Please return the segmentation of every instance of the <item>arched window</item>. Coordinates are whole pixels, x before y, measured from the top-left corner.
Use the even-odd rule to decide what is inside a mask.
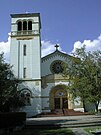
[[[32,21],[28,21],[28,30],[32,30]]]
[[[23,24],[23,30],[27,30],[27,21],[24,21]]]
[[[21,31],[22,29],[22,22],[20,20],[18,23],[18,31]]]
[[[26,70],[27,70],[25,66],[23,69],[23,78],[26,78]]]
[[[25,35],[32,34],[32,21],[30,20],[21,20],[23,21],[19,20],[17,22],[17,34],[19,35],[23,35],[24,34]]]
[[[22,99],[22,100],[26,106],[32,105],[31,104],[31,92],[27,89],[25,89],[21,91],[20,95]]]
[[[26,56],[26,45],[24,43],[23,50],[23,55]]]

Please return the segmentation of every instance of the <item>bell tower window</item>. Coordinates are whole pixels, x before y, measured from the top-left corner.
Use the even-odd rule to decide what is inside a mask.
[[[28,30],[32,30],[32,21],[28,21]]]
[[[17,34],[20,35],[27,35],[32,34],[32,20],[18,20],[17,23]]]
[[[25,20],[23,23],[23,30],[27,30],[27,22]]]
[[[18,23],[18,31],[21,31],[22,29],[22,22],[20,20]]]

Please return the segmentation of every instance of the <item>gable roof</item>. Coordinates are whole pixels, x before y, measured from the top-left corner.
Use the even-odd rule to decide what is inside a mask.
[[[58,50],[57,50],[52,53],[45,56],[41,58],[42,63],[43,62],[56,56],[58,56],[66,58],[68,57],[69,58],[73,58],[73,56],[71,56],[65,53],[61,52]]]

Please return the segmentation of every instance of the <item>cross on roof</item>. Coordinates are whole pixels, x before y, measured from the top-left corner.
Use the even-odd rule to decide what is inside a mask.
[[[56,44],[55,46],[57,51],[59,46],[59,45]]]

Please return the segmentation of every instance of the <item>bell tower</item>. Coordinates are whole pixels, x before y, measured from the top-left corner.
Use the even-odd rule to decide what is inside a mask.
[[[40,31],[41,27],[40,14],[38,13],[27,13],[23,14],[11,14],[11,34],[10,53],[10,64],[12,67],[14,73],[17,78],[22,80],[24,84],[21,90],[25,90],[24,89],[29,92],[30,90],[31,99],[30,106],[28,109],[28,103],[27,105],[27,109],[30,113],[35,114],[41,111],[41,71],[41,42]],[[39,108],[35,110],[37,112],[32,112],[33,109],[31,110],[32,107],[35,108]],[[38,107],[37,106],[38,103]]]
[[[41,25],[40,18],[40,14],[38,13],[29,13],[27,14],[11,14],[11,19],[12,17],[11,24],[11,38],[10,55],[10,64],[13,65],[13,68],[15,76],[20,79],[38,79],[42,78],[39,76],[41,75],[40,71],[41,51],[40,31]]]

